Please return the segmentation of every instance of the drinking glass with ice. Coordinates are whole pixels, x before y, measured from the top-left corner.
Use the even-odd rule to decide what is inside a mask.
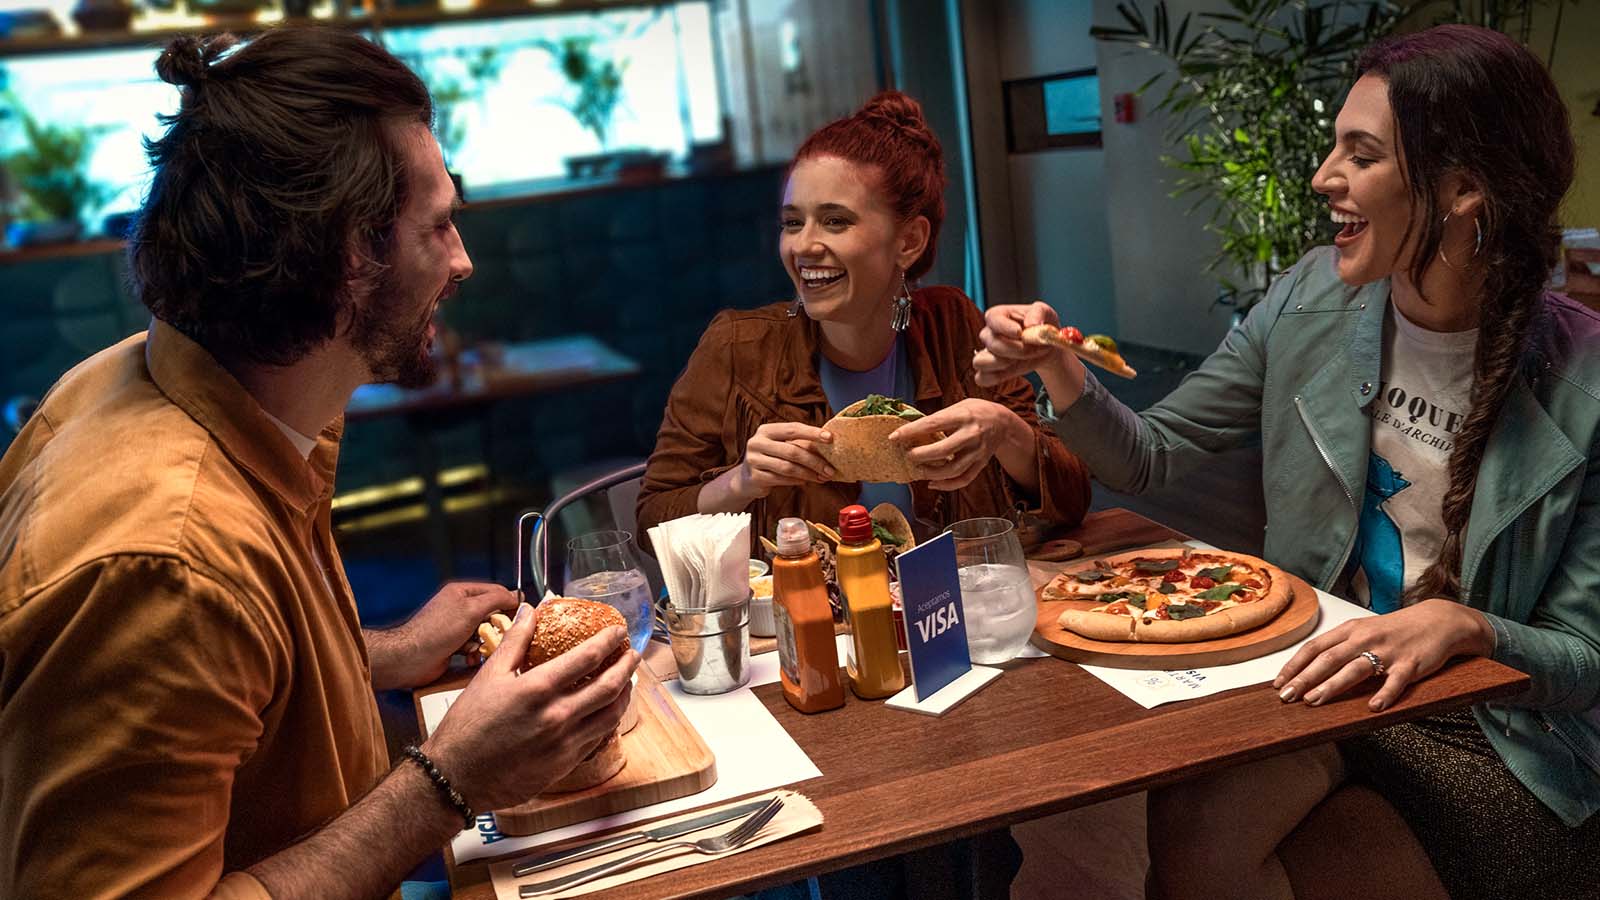
[[[564,589],[565,596],[592,600],[610,605],[622,614],[628,626],[630,642],[635,651],[642,653],[650,638],[653,622],[650,588],[631,534],[626,531],[601,531],[580,536],[568,542],[567,578]]]
[[[1013,522],[1002,518],[974,518],[955,523],[950,529],[954,538],[970,658],[975,664],[995,664],[1011,660],[1027,645],[1037,618],[1036,602],[1031,580]]]

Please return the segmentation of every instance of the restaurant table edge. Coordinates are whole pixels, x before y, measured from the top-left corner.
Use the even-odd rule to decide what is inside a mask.
[[[1282,703],[1267,683],[1248,686],[1189,701],[1145,710],[1074,665],[1047,658],[1010,662],[1000,684],[1039,686],[1037,708],[1018,713],[1020,727],[1034,714],[1050,714],[1048,699],[1067,701],[1060,714],[1070,716],[1074,698],[1125,721],[979,758],[953,759],[950,763],[903,774],[880,761],[878,777],[858,786],[840,787],[846,773],[834,772],[789,786],[811,798],[825,817],[823,829],[608,890],[606,898],[715,898],[747,893],[1000,828],[1465,705],[1515,694],[1527,686],[1528,676],[1485,658],[1459,659],[1409,688],[1396,704],[1377,714],[1367,709],[1371,686],[1317,707]],[[1183,536],[1123,509],[1092,513],[1075,533],[1083,544],[1107,550],[1150,544]],[[777,685],[763,685],[755,693],[813,759],[841,749],[822,746],[808,734],[817,723],[788,708]],[[453,894],[459,900],[485,900],[494,896],[484,860],[457,865],[448,845],[444,850]],[[913,716],[872,704],[854,702],[824,716]],[[417,692],[419,722],[421,696],[461,685],[460,677]]]

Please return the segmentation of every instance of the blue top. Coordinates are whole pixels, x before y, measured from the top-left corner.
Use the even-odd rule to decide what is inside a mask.
[[[903,339],[897,336],[888,356],[876,366],[866,371],[850,371],[835,365],[822,354],[818,354],[817,367],[822,387],[830,405],[836,412],[874,393],[907,401],[913,400],[916,388],[903,349]],[[899,508],[909,521],[916,521],[910,486],[896,483],[863,483],[859,503],[870,509],[880,503],[889,502]]]

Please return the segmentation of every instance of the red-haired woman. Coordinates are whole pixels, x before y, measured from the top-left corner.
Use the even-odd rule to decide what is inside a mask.
[[[639,529],[694,513],[751,511],[754,533],[771,535],[779,518],[793,516],[829,523],[845,505],[894,502],[912,522],[934,530],[969,516],[1007,516],[1026,507],[1048,521],[1076,523],[1088,508],[1089,482],[1083,466],[1035,416],[1033,388],[1019,376],[986,388],[975,382],[971,359],[984,321],[971,300],[952,286],[911,287],[930,268],[944,210],[942,153],[915,100],[893,91],[880,94],[854,114],[823,127],[802,144],[788,174],[780,217],[780,254],[798,299],[749,311],[726,311],[715,317],[672,391],[639,498]],[[840,483],[815,446],[832,438],[820,428],[836,411],[873,393],[902,398],[929,415],[900,429],[890,440],[911,445],[940,430],[948,437],[910,452],[912,460],[933,466],[930,481],[913,485]]]

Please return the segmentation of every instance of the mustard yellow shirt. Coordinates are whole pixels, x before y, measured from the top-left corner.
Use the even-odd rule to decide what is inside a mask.
[[[330,501],[342,421],[325,430],[307,461],[239,384],[204,349],[162,322],[70,370],[59,380],[0,463],[0,897],[266,897],[259,883],[241,871],[342,812],[386,772],[388,762],[357,612],[329,532]]]

